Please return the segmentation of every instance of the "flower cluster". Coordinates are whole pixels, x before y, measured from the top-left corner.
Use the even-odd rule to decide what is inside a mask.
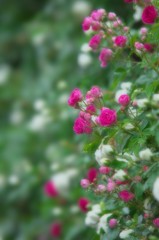
[[[146,38],[148,30],[144,27],[141,28],[140,33],[139,39],[132,45],[132,40],[133,34],[129,28],[130,27],[125,26],[122,20],[113,12],[107,12],[103,9],[99,9],[93,11],[88,17],[84,18],[82,25],[83,31],[86,32],[91,30],[96,33],[91,37],[89,43],[89,47],[94,51],[100,51],[99,58],[100,64],[101,62],[101,67],[106,67],[109,61],[117,54],[119,49],[123,49],[125,48],[134,50],[135,49],[138,53],[143,52],[153,52],[153,45],[148,42],[146,42]],[[142,16],[142,20],[144,24],[153,24],[158,16],[157,9],[152,5],[148,5],[148,7],[146,2],[146,6],[143,11]],[[129,3],[133,2],[137,3],[137,0],[133,1],[125,1]]]
[[[102,99],[103,94],[100,88],[96,86],[94,86],[86,93],[85,97],[82,97],[82,92],[78,89],[74,89],[70,95],[70,96],[68,100],[68,105],[79,109],[80,111],[78,118],[75,120],[74,124],[73,129],[76,134],[84,134],[82,133],[88,134],[92,133],[93,129],[94,128],[100,126],[105,127],[109,127],[117,123],[117,115],[116,110],[113,110],[107,107],[103,107],[103,97]]]

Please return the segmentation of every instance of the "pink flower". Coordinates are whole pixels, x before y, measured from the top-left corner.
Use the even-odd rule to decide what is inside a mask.
[[[90,184],[89,180],[87,179],[82,179],[80,183],[80,184],[82,187],[83,188],[88,188]]]
[[[107,48],[103,48],[100,53],[99,58],[100,63],[101,61],[101,67],[106,67],[107,66],[107,62],[111,59],[112,55],[112,53],[113,53],[111,49]]]
[[[144,43],[144,48],[146,52],[151,52],[149,53],[153,52],[154,48],[152,44],[148,43]]]
[[[130,3],[134,2],[134,0],[124,0],[125,3]]]
[[[82,212],[87,212],[88,211],[88,207],[89,201],[87,198],[81,197],[78,202],[78,205]]]
[[[111,170],[110,168],[105,166],[102,166],[99,168],[99,172],[102,174],[109,174]]]
[[[113,27],[117,28],[117,27],[122,25],[122,21],[118,18],[117,20],[113,22]]]
[[[62,227],[61,223],[57,222],[56,222],[52,224],[50,230],[51,235],[52,237],[56,237],[57,238],[61,236],[62,228]]]
[[[127,37],[125,36],[119,36],[115,37],[114,41],[115,45],[121,47],[125,47],[125,46],[127,42]]]
[[[159,228],[159,218],[157,218],[153,220],[153,223],[155,227]]]
[[[86,99],[91,99],[95,100],[95,98],[99,98],[102,97],[103,94],[102,93],[101,89],[97,86],[93,86],[86,94]]]
[[[92,105],[87,106],[86,111],[90,113],[91,114],[95,113],[96,112],[96,108],[95,105],[91,104]]]
[[[94,10],[91,14],[92,19],[96,21],[101,21],[105,13],[105,10],[103,9],[97,9],[99,10]]]
[[[68,105],[74,107],[76,107],[78,102],[80,102],[82,99],[82,94],[80,90],[81,89],[75,88],[70,95],[69,99],[68,100]]]
[[[108,192],[112,192],[115,188],[116,186],[115,182],[111,179],[108,179],[107,190]]]
[[[118,103],[122,105],[122,106],[126,106],[130,103],[130,99],[129,95],[125,94],[122,94],[118,99]]]
[[[140,34],[145,36],[146,35],[148,31],[147,28],[143,27],[140,29]]]
[[[95,31],[99,31],[101,29],[101,25],[100,22],[96,21],[93,21],[92,24],[92,30]]]
[[[117,119],[117,115],[115,110],[112,110],[108,108],[103,108],[102,107],[101,112],[99,116],[99,119],[98,119],[101,126],[105,126],[108,127],[116,123]]]
[[[119,192],[119,198],[123,200],[124,202],[128,202],[134,198],[135,197],[134,194],[126,190],[122,190],[124,191]]]
[[[84,18],[82,25],[83,32],[84,31],[88,31],[90,29],[92,22],[92,18],[91,17],[88,17]]]
[[[96,191],[98,192],[102,192],[106,191],[106,186],[102,184],[99,184],[97,187]]]
[[[75,120],[74,124],[73,129],[76,134],[85,134],[83,133],[90,134],[92,131],[91,122],[87,120],[86,120],[83,118],[79,117]]]
[[[101,36],[98,34],[95,35],[91,38],[89,42],[89,46],[94,50],[96,50],[98,47],[101,41]]]
[[[115,228],[117,225],[117,219],[113,218],[109,220],[109,227],[111,228]]]
[[[141,50],[145,47],[144,46],[143,44],[139,42],[135,42],[135,44],[134,45],[137,50]]]
[[[80,117],[87,121],[90,121],[91,117],[91,114],[89,113],[85,113],[87,112],[80,111],[79,117]]]
[[[98,173],[96,168],[90,168],[87,173],[87,177],[91,183],[95,181],[97,178]]]
[[[143,23],[148,24],[153,24],[155,21],[158,15],[157,9],[152,5],[148,5],[150,6],[145,7],[142,14],[142,19]]]
[[[47,181],[49,182],[46,182],[44,186],[44,190],[45,194],[49,197],[53,197],[54,198],[58,196],[59,195],[57,190],[53,182],[51,181]]]
[[[111,20],[111,21],[116,19],[116,14],[113,12],[109,12],[108,15],[108,19]]]

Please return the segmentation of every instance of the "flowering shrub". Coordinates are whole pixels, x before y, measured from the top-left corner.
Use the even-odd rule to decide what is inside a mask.
[[[117,72],[118,76],[122,76],[115,79],[110,88],[102,91],[99,86],[94,86],[85,94],[81,93],[81,90],[75,89],[70,95],[68,104],[80,113],[74,123],[73,129],[76,134],[90,134],[89,143],[84,146],[85,152],[93,154],[98,164],[98,169],[91,169],[88,173],[81,181],[81,187],[90,191],[99,196],[94,204],[86,199],[81,199],[79,203],[80,208],[86,213],[85,224],[96,229],[102,240],[125,239],[139,240],[143,239],[157,240],[159,236],[159,212],[158,208],[159,194],[159,137],[158,133],[159,103],[159,88],[158,75],[159,71],[158,56],[158,46],[157,41],[153,37],[155,26],[148,28],[144,26],[140,28],[137,34],[131,28],[127,27],[115,13],[111,12],[107,13],[103,8],[92,12],[89,16],[84,19],[82,26],[84,32],[91,30],[94,34],[90,40],[89,45],[93,51],[99,51],[99,58],[102,67],[106,67],[109,62],[115,60],[121,62],[120,67]],[[158,13],[158,4],[154,1],[124,1],[127,3],[133,3],[143,8],[141,20],[145,24],[151,25],[157,23]],[[122,55],[126,63],[120,61]],[[125,80],[119,83],[123,76]],[[124,81],[129,77],[131,81]],[[130,73],[134,77],[130,78]],[[136,68],[137,75],[134,70]]]

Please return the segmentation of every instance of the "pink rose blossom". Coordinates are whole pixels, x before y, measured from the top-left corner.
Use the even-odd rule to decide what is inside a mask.
[[[108,15],[108,19],[111,20],[111,21],[116,19],[116,14],[113,12],[109,12]]]
[[[142,19],[143,23],[148,24],[153,24],[155,21],[158,15],[157,9],[152,5],[148,5],[150,6],[145,7],[142,14]]]
[[[82,25],[83,32],[84,31],[88,31],[90,29],[92,22],[92,18],[91,17],[88,17],[84,18]]]
[[[117,225],[117,219],[113,218],[109,220],[109,227],[111,228],[115,228]]]
[[[78,102],[80,102],[82,99],[82,94],[80,90],[81,89],[75,88],[70,95],[69,99],[68,100],[68,105],[74,107],[76,107]]]
[[[99,10],[94,10],[91,14],[92,19],[96,21],[101,21],[103,17],[105,14],[105,10],[103,9],[97,9]]]
[[[159,218],[157,218],[153,220],[153,223],[155,227],[159,228]]]
[[[96,21],[93,21],[92,24],[92,30],[95,31],[99,31],[101,29],[101,25],[100,22]]]
[[[144,43],[144,48],[146,52],[148,52],[152,53],[154,49],[153,45],[149,43]]]
[[[124,191],[119,192],[119,198],[123,200],[124,202],[128,202],[134,198],[135,197],[134,194],[126,190],[122,190]]]
[[[88,207],[89,201],[87,198],[81,197],[78,202],[78,205],[82,212],[87,212],[88,211]]]
[[[45,194],[49,197],[53,197],[53,198],[58,196],[59,194],[56,188],[56,187],[52,181],[47,181],[49,182],[46,182],[44,186],[44,190]]]
[[[106,191],[106,186],[102,184],[99,184],[97,187],[96,191],[98,192],[102,192]]]
[[[133,0],[124,0],[125,3],[133,3],[135,1]]]
[[[75,120],[74,124],[73,129],[76,134],[85,134],[83,133],[90,134],[92,131],[91,122],[84,119],[84,118],[79,117]]]
[[[118,185],[125,185],[129,183],[130,182],[126,181],[117,180],[114,182]]]
[[[114,42],[116,46],[121,47],[125,47],[125,46],[127,42],[127,37],[125,36],[119,36],[115,37],[115,38]]]
[[[50,231],[52,237],[59,238],[61,236],[62,228],[62,224],[58,222],[54,222],[51,226]]]
[[[87,177],[88,179],[91,183],[95,181],[97,179],[98,173],[97,169],[95,168],[90,168],[87,173]]]
[[[90,99],[91,98],[95,100],[95,98],[99,98],[102,97],[103,94],[102,93],[101,89],[97,86],[93,86],[86,94],[86,99]]]
[[[109,174],[111,170],[111,168],[104,166],[102,166],[99,168],[99,172],[102,174]]]
[[[111,179],[108,179],[107,190],[108,192],[112,192],[115,188],[116,186],[115,182]]]
[[[130,99],[129,95],[125,94],[122,94],[118,99],[118,103],[122,105],[122,106],[126,106],[130,103]]]
[[[105,126],[108,127],[116,123],[117,119],[117,115],[115,110],[112,110],[108,108],[103,108],[102,107],[101,112],[99,116],[99,119],[98,119],[101,126]]]
[[[112,53],[113,53],[111,49],[107,48],[103,48],[100,53],[99,58],[100,63],[101,61],[101,67],[106,67],[107,66],[107,62],[111,59],[112,55]]]
[[[128,32],[129,31],[129,27],[125,26],[126,27],[123,27],[124,32]]]
[[[140,34],[145,36],[145,34],[146,36],[148,32],[147,28],[143,27],[140,29]]]
[[[101,42],[101,36],[98,34],[95,35],[91,38],[89,42],[89,46],[94,50],[96,50]]]
[[[80,111],[79,117],[80,117],[86,120],[86,121],[90,121],[91,119],[91,114],[89,113],[85,113],[87,112]]]
[[[137,50],[141,50],[145,47],[144,46],[143,44],[139,42],[135,42],[135,44],[134,45]]]
[[[90,113],[91,114],[95,113],[96,112],[96,108],[94,104],[90,104],[92,105],[87,106],[86,111]]]
[[[87,179],[82,179],[80,183],[80,184],[82,187],[83,188],[88,188],[90,184],[89,180]]]

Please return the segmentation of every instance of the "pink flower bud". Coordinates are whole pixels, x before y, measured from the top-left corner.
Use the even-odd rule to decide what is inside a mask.
[[[107,48],[103,48],[100,53],[99,58],[100,63],[101,61],[101,67],[106,67],[107,66],[107,62],[111,59],[112,55],[112,53],[113,53],[111,49]]]
[[[130,103],[130,99],[129,95],[125,94],[122,94],[118,99],[118,103],[122,105],[122,106],[126,106]]]
[[[88,17],[84,18],[82,25],[83,32],[84,31],[88,31],[90,29],[92,22],[92,18],[91,17]]]
[[[97,9],[99,10],[94,10],[91,14],[92,19],[97,21],[101,21],[106,12],[105,11],[104,9]]]
[[[87,212],[88,211],[88,207],[89,201],[87,198],[81,197],[78,202],[78,205],[82,212]]]
[[[146,52],[151,52],[149,53],[153,52],[154,48],[152,44],[148,43],[144,43],[144,48]]]
[[[96,50],[99,46],[101,42],[101,36],[98,34],[95,35],[91,38],[89,42],[89,46],[94,50]]]
[[[104,126],[107,127],[108,127],[116,123],[117,119],[117,116],[116,111],[108,108],[103,108],[102,107],[101,112],[99,116],[99,121],[100,125],[104,127]]]
[[[145,47],[144,46],[143,44],[139,42],[135,42],[135,44],[134,45],[137,50],[141,50]]]
[[[44,186],[44,190],[45,194],[49,197],[53,197],[54,198],[58,196],[59,194],[55,185],[52,181],[47,181],[49,182],[46,182]]]
[[[159,218],[157,218],[153,220],[153,223],[155,227],[159,228]]]
[[[129,32],[129,27],[125,26],[126,27],[123,27],[124,32],[127,32],[125,33]]]
[[[111,168],[104,166],[102,166],[99,168],[99,172],[102,174],[109,174],[111,170]]]
[[[116,19],[116,14],[113,12],[109,12],[108,15],[108,19],[111,20],[111,21]]]
[[[109,227],[111,228],[115,228],[117,225],[117,219],[113,218],[109,220]]]
[[[77,103],[81,101],[83,96],[82,95],[81,91],[79,90],[81,89],[75,88],[71,93],[69,98],[68,101],[68,105],[72,107],[76,107]]]
[[[96,108],[95,105],[91,104],[92,105],[87,106],[86,111],[90,113],[91,114],[95,113],[96,112]]]
[[[134,194],[126,190],[122,190],[124,191],[120,191],[119,194],[119,198],[123,200],[124,202],[128,202],[134,198],[135,197]]]
[[[88,134],[92,133],[92,129],[91,122],[87,120],[83,119],[85,118],[78,117],[75,121],[74,124],[73,129],[76,134]]]
[[[102,192],[106,191],[106,186],[102,184],[99,184],[97,187],[96,191],[98,192]]]
[[[148,31],[147,28],[143,27],[140,29],[140,34],[145,36],[146,35]]]
[[[158,16],[158,14],[157,9],[152,5],[148,5],[150,6],[146,6],[143,11],[142,15],[142,19],[143,23],[148,24],[153,24]]]
[[[82,188],[86,188],[85,189],[89,187],[90,183],[88,179],[81,179],[80,186],[81,184]]]
[[[125,47],[125,46],[127,42],[127,37],[125,36],[117,36],[116,38],[115,36],[114,44],[115,42],[116,46],[121,47]]]
[[[58,222],[54,222],[51,226],[50,231],[52,237],[59,238],[61,236],[62,228],[62,224]]]
[[[97,21],[93,21],[92,24],[92,30],[95,31],[99,31],[101,27],[101,26],[100,22]]]
[[[95,181],[97,179],[98,173],[96,168],[90,168],[87,173],[87,176],[89,180],[91,183]]]
[[[116,186],[115,182],[111,179],[108,179],[107,190],[108,192],[112,192],[115,188]]]

